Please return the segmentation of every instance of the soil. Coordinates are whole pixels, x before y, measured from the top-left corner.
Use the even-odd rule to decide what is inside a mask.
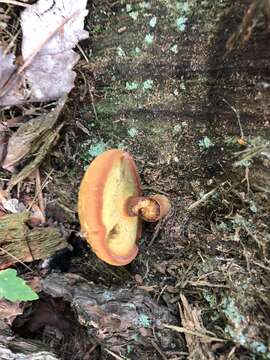
[[[156,0],[149,1],[91,1],[85,28],[90,32],[90,38],[81,44],[83,56],[77,67],[77,80],[61,118],[65,125],[61,132],[61,140],[41,168],[42,177],[53,169],[53,175],[45,191],[47,199],[46,215],[67,233],[73,250],[66,250],[51,261],[51,271],[74,273],[97,285],[113,289],[141,289],[179,320],[179,326],[185,326],[178,310],[184,295],[193,311],[201,315],[201,328],[225,342],[206,341],[204,345],[199,337],[193,337],[192,347],[187,337],[175,354],[166,350],[161,353],[154,347],[152,353],[146,353],[144,359],[249,359],[270,358],[269,240],[270,180],[269,134],[269,57],[270,41],[261,15],[247,42],[230,52],[226,50],[226,41],[237,29],[249,5],[248,1],[237,2],[222,0],[214,2],[193,0],[189,1]],[[78,187],[85,169],[91,160],[106,149],[118,147],[127,151],[135,158],[145,194],[159,193],[168,195],[172,204],[172,210],[166,218],[156,224],[145,224],[139,244],[139,255],[131,264],[120,268],[109,266],[97,258],[80,235],[76,209]],[[77,324],[70,306],[65,303],[74,332],[54,347],[62,359],[82,359],[82,348],[93,359],[114,359],[114,355],[102,352],[94,339],[88,339],[84,328]],[[120,359],[136,359],[136,348],[130,348],[127,342],[118,355]],[[204,355],[194,356],[199,348],[203,350]],[[253,156],[252,149],[264,149]]]

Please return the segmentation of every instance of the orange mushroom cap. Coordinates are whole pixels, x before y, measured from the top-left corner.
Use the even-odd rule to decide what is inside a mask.
[[[136,216],[130,216],[127,212],[125,204],[127,199],[132,196],[141,196],[141,191],[140,180],[135,163],[131,156],[127,153],[117,149],[113,149],[105,152],[99,156],[91,163],[82,180],[79,192],[79,197],[78,210],[82,231],[87,240],[98,257],[109,264],[119,266],[125,265],[132,261],[137,255],[138,249],[135,241],[141,236],[141,219]]]

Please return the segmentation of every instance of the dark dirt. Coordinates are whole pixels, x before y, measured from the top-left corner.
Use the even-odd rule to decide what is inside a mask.
[[[209,341],[204,359],[270,359],[269,236],[270,185],[269,127],[269,33],[265,32],[263,17],[257,24],[250,39],[240,48],[226,53],[225,44],[229,37],[238,27],[249,3],[245,0],[239,3],[228,0],[210,1],[178,1],[157,0],[152,2],[124,1],[92,1],[86,26],[91,38],[81,44],[88,61],[82,58],[77,68],[77,80],[61,119],[65,124],[59,144],[42,168],[42,177],[53,169],[50,182],[46,189],[47,203],[47,216],[67,234],[74,249],[55,259],[52,264],[53,270],[75,273],[96,284],[114,289],[129,288],[141,288],[179,319],[179,325],[184,326],[180,319],[178,304],[183,293],[193,309],[201,314],[204,329],[211,332],[214,337],[225,339],[222,343]],[[127,267],[117,268],[108,265],[96,258],[80,237],[76,210],[78,187],[86,165],[102,151],[115,147],[125,149],[133,155],[140,173],[145,193],[165,193],[172,203],[172,212],[158,224],[145,225],[139,245],[139,256]],[[79,325],[72,338],[57,345],[57,351],[66,359],[80,359],[68,344],[80,344],[85,350],[87,335]],[[91,359],[114,358],[102,352],[93,337]],[[186,359],[191,350],[188,346],[176,350],[180,353],[172,357],[163,352],[166,359]],[[118,355],[125,359],[136,359],[136,348],[130,349],[127,344]],[[193,343],[195,347],[202,347],[199,337],[194,336]],[[163,358],[153,346],[154,358]],[[199,200],[193,210],[188,208]],[[262,149],[253,156],[254,149]],[[146,354],[144,359],[151,359],[151,355]],[[240,166],[233,166],[240,159]]]

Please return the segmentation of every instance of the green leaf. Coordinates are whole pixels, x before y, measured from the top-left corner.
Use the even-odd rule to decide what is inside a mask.
[[[0,299],[4,298],[8,300],[13,302],[18,301],[25,301],[36,300],[40,297],[27,285],[23,279],[17,277],[17,271],[13,269],[7,269],[0,272]]]

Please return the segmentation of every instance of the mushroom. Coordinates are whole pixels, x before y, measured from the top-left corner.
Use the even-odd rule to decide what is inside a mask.
[[[168,199],[163,195],[154,195],[143,197],[141,193],[141,187],[140,180],[134,160],[128,153],[117,149],[113,149],[104,152],[95,159],[90,165],[85,174],[81,183],[79,192],[78,211],[82,232],[98,257],[111,265],[120,266],[130,263],[136,256],[138,252],[138,248],[135,242],[141,237],[141,230],[142,220],[153,222],[158,220],[167,214],[171,207]]]

